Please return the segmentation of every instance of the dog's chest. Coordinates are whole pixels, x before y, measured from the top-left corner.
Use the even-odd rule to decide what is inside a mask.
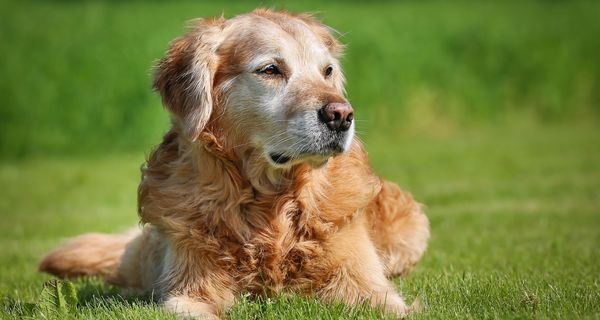
[[[235,272],[238,282],[243,286],[242,290],[260,294],[278,293],[287,290],[291,291],[308,290],[319,286],[315,279],[325,280],[326,276],[324,263],[325,251],[321,242],[302,233],[296,225],[289,221],[279,221],[258,233],[249,241],[241,245],[235,254]]]

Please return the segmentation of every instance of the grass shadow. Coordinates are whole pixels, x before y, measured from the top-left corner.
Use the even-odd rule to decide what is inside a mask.
[[[74,279],[73,282],[77,290],[79,301],[79,305],[89,307],[94,307],[105,302],[107,300],[119,302],[126,304],[132,304],[149,307],[155,304],[156,300],[154,296],[150,294],[144,295],[136,294],[125,292],[118,287],[108,284],[101,279],[92,277]]]
[[[77,304],[73,307],[80,312],[86,310],[100,310],[117,309],[133,307],[152,310],[157,308],[155,296],[151,295],[143,295],[126,293],[121,289],[115,286],[108,284],[99,278],[88,277],[69,280],[63,280],[73,284],[77,295]],[[52,312],[48,313],[47,304],[44,300],[42,291],[45,285],[39,288],[40,294],[36,297],[34,301],[28,301],[12,296],[5,296],[0,303],[0,312],[4,315],[19,319],[28,318],[60,318],[66,314],[62,313],[55,313],[53,309]]]

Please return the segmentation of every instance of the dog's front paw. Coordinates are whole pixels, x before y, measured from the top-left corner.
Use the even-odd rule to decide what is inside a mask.
[[[216,307],[213,305],[199,301],[187,296],[174,296],[166,299],[162,304],[164,308],[176,314],[178,318],[185,319],[193,318],[191,319],[214,320],[218,320],[219,318],[216,314]]]
[[[423,309],[420,299],[417,297],[410,306],[405,303],[401,296],[393,297],[388,297],[383,305],[384,310],[388,313],[396,316],[400,319],[403,319],[412,314],[421,312]]]
[[[385,306],[385,310],[387,313],[392,314],[396,316],[400,319],[402,319],[406,317],[411,312],[411,308],[404,303],[402,302],[403,303],[387,304]]]
[[[403,301],[392,303],[388,305],[386,303],[386,311],[399,317],[399,319],[403,319],[412,314],[421,312],[423,308],[419,299],[417,297],[410,306],[406,305]]]

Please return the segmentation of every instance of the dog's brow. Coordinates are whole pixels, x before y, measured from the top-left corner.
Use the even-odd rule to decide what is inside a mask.
[[[286,64],[284,59],[280,56],[273,56],[269,57],[261,57],[251,62],[250,65],[252,69],[257,69],[264,66],[268,64],[276,64],[279,66],[285,66]]]

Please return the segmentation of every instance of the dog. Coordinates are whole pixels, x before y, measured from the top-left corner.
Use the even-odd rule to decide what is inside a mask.
[[[354,135],[354,111],[345,96],[344,78],[339,60],[344,48],[336,38],[334,31],[309,15],[261,9],[229,19],[215,18],[192,21],[189,32],[171,42],[166,55],[155,68],[154,85],[171,117],[173,125],[142,166],[142,177],[138,192],[138,211],[142,225],[141,229],[118,235],[86,234],[70,240],[47,255],[40,264],[39,270],[61,277],[100,276],[110,283],[138,292],[152,292],[162,306],[182,317],[217,318],[223,316],[239,295],[264,296],[290,293],[315,296],[326,302],[341,302],[352,306],[366,302],[400,318],[406,316],[412,309],[396,291],[388,277],[407,274],[424,254],[430,233],[428,220],[419,203],[392,183],[376,176],[370,167],[365,149]]]

